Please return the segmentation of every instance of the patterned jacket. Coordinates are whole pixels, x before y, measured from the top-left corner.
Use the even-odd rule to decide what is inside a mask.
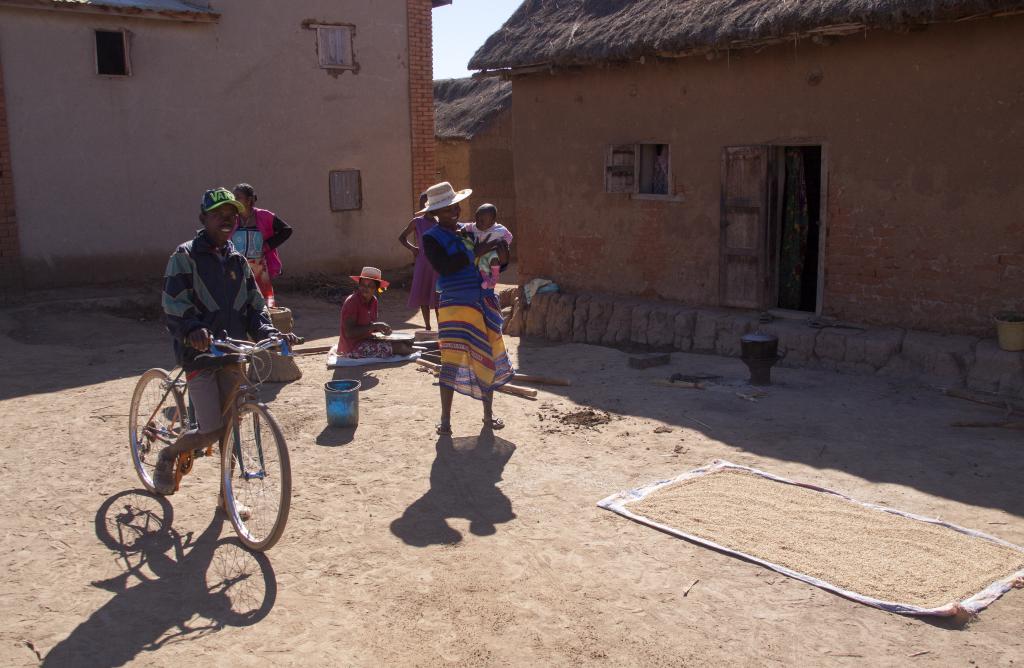
[[[222,253],[214,247],[202,229],[194,239],[179,246],[169,259],[165,274],[162,301],[166,327],[174,338],[174,348],[177,361],[187,371],[220,366],[227,360],[205,358],[197,360],[198,351],[185,345],[184,341],[194,331],[205,326],[217,339],[225,334],[231,338],[260,340],[276,333],[265,307],[265,303],[245,258],[228,241]]]

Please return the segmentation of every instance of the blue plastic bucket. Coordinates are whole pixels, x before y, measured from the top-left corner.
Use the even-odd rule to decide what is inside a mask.
[[[334,427],[354,427],[358,426],[359,410],[359,391],[361,383],[355,380],[338,380],[325,383],[326,407],[328,425]]]

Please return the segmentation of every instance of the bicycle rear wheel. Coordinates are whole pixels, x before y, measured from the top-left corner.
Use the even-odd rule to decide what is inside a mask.
[[[173,382],[169,373],[161,368],[153,368],[145,372],[138,381],[131,400],[129,418],[129,441],[134,468],[143,486],[150,492],[155,492],[153,476],[159,453],[165,447],[173,443],[183,431],[185,409],[182,395],[173,388]]]
[[[221,444],[222,485],[228,517],[242,543],[253,551],[269,550],[283,534],[290,510],[291,488],[290,461],[285,441],[277,422],[264,404],[248,402],[239,407],[234,426],[226,431]],[[245,505],[246,514],[239,505]]]

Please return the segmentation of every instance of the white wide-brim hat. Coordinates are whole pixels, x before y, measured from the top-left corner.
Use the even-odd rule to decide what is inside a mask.
[[[425,207],[416,213],[421,214],[428,212],[445,208],[468,198],[474,192],[470,189],[455,191],[449,182],[442,182],[432,186],[424,192],[427,197],[427,203]]]
[[[368,266],[363,268],[359,276],[350,276],[351,279],[358,284],[361,279],[376,281],[382,289],[386,289],[389,287],[390,283],[382,278],[382,273],[380,269]]]

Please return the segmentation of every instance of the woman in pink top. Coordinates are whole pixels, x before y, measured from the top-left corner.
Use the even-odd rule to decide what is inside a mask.
[[[413,279],[408,302],[408,306],[414,308],[420,308],[425,324],[425,329],[430,330],[431,326],[430,309],[437,310],[439,306],[438,295],[435,286],[438,276],[424,254],[421,252],[423,235],[436,225],[436,220],[428,213],[415,218],[408,224],[399,237],[399,242],[412,252],[415,262]],[[427,200],[426,193],[421,193],[420,198],[420,209],[424,207]],[[415,245],[409,241],[409,237],[415,235]]]
[[[233,189],[236,199],[244,206],[244,212],[238,216],[238,223],[230,238],[237,251],[246,257],[262,294],[268,306],[273,307],[275,303],[271,280],[281,274],[282,267],[277,248],[287,240],[293,232],[292,228],[270,211],[254,207],[257,197],[253,187],[246,183],[240,183]]]

